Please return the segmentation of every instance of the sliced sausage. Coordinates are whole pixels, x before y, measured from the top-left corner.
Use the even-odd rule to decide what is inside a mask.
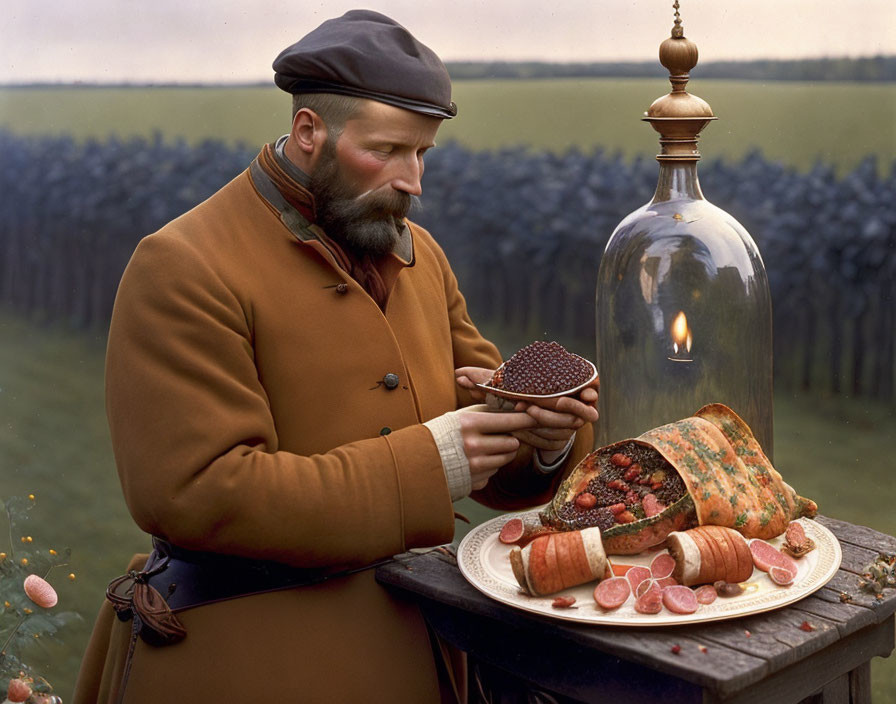
[[[704,531],[702,526],[694,530],[703,537],[710,555],[708,567],[702,582],[710,582],[723,577],[726,571],[725,566],[725,559],[722,552],[722,549],[715,537],[709,533]],[[701,550],[701,555],[706,562],[706,554]]]
[[[602,609],[611,610],[618,608],[627,600],[631,592],[631,587],[627,579],[623,577],[614,577],[600,582],[595,589],[593,595],[596,602]]]
[[[644,591],[644,593],[637,597],[633,608],[638,612],[644,614],[655,614],[660,612],[663,606],[662,591],[658,586],[654,584]]]
[[[510,560],[514,575],[522,588],[530,594],[537,596],[550,594],[591,581],[603,578],[607,570],[607,562],[600,539],[600,529],[595,527],[581,530],[540,536],[524,548],[513,548],[510,552]]]
[[[672,575],[676,565],[675,559],[669,553],[659,553],[651,560],[650,569],[651,576],[657,579],[661,579],[669,577]]]
[[[718,593],[713,585],[702,585],[695,590],[695,594],[697,601],[701,604],[711,604],[717,599]]]
[[[730,582],[741,581],[735,578],[738,572],[737,554],[733,545],[725,534],[726,529],[720,526],[710,525],[700,527],[707,537],[718,550],[723,571],[719,576],[714,579],[723,578]]]
[[[638,586],[646,579],[650,579],[651,573],[648,568],[641,566],[633,566],[626,574],[626,578],[629,582],[633,593],[637,593]]]
[[[505,544],[514,544],[523,537],[525,529],[524,523],[521,518],[515,517],[508,520],[502,527],[498,537],[499,541]]]
[[[690,614],[696,612],[699,607],[699,603],[695,592],[688,587],[680,585],[675,585],[662,589],[662,602],[665,607],[674,613],[683,614]]]
[[[793,583],[795,576],[790,570],[773,564],[768,571],[769,576],[774,583],[780,586],[789,586]]]
[[[773,565],[790,571],[795,579],[798,572],[798,565],[793,559],[782,553],[770,544],[761,539],[754,539],[749,542],[749,546],[755,566],[763,571],[768,572]]]
[[[571,544],[570,537],[576,538],[572,533],[554,535],[553,541],[556,570],[559,578],[563,585],[568,585],[580,583],[577,565],[575,557],[576,553],[583,553],[583,551],[577,549],[577,545]]]
[[[687,532],[692,539],[698,550],[700,555],[700,561],[697,575],[695,580],[689,584],[699,584],[711,582],[710,576],[714,572],[715,568],[714,554],[711,550],[708,541],[699,530],[693,529]]]
[[[738,581],[745,581],[749,580],[753,573],[754,565],[752,554],[746,539],[736,531],[732,530],[727,533],[737,553],[738,571]]]
[[[686,532],[674,531],[668,535],[666,542],[668,553],[675,561],[676,565],[672,575],[679,583],[689,585],[698,583],[698,579],[701,563],[701,558],[698,546],[690,535]]]

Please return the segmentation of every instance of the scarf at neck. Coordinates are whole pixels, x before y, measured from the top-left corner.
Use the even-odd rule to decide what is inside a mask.
[[[389,291],[379,268],[384,258],[367,254],[359,256],[324,233],[320,228],[316,228],[320,241],[333,255],[339,267],[348,273],[374,300],[383,311],[388,297]],[[285,171],[279,162],[273,144],[265,144],[258,158],[258,163],[288,203],[298,210],[310,223],[314,223],[316,218],[313,194]]]

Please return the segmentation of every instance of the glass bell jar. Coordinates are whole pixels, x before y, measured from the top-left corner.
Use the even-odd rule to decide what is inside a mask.
[[[757,246],[740,222],[704,198],[697,176],[697,134],[715,118],[707,102],[685,91],[690,71],[697,63],[697,46],[683,36],[677,1],[673,34],[660,46],[660,63],[669,70],[672,91],[654,102],[643,118],[660,134],[659,175],[655,194],[647,204],[627,216],[613,232],[600,263],[596,293],[597,359],[602,380],[596,429],[600,446],[638,435],[654,427],[692,415],[705,404],[718,402],[729,406],[748,423],[769,458],[773,450],[772,314],[767,276]]]

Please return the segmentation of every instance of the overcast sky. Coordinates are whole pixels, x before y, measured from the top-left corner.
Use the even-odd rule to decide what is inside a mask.
[[[446,60],[535,59],[555,61],[654,60],[659,42],[667,36],[672,24],[672,0],[427,0],[382,0],[366,3],[318,0],[0,0],[0,82],[57,81],[270,81],[270,63],[277,54],[323,21],[356,7],[376,9],[398,20]],[[896,1],[884,0],[680,0],[686,36],[697,43],[702,61],[733,59],[896,55]]]

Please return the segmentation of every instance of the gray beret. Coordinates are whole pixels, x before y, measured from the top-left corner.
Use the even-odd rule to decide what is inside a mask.
[[[371,10],[351,10],[341,17],[329,20],[280,53],[273,63],[276,85],[291,94],[310,93],[332,93],[367,98],[416,112],[441,118],[451,118],[457,114],[456,104],[451,101],[451,85],[449,75],[443,63],[435,53],[417,40],[403,27],[390,18]]]

